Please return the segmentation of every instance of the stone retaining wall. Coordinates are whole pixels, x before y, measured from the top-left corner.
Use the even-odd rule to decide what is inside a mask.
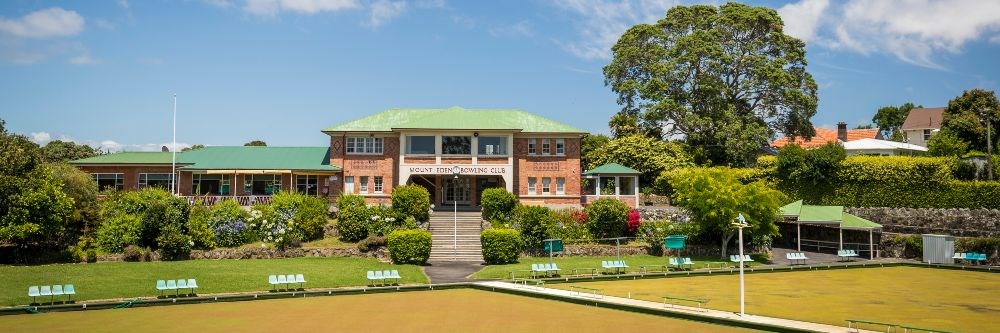
[[[208,250],[192,250],[190,259],[270,259],[287,258],[310,257],[362,257],[373,258],[385,261],[389,260],[388,250],[384,247],[380,247],[374,251],[362,252],[356,247],[316,248],[292,248],[283,250],[268,248],[243,247],[245,248],[224,248]],[[99,255],[98,261],[122,261],[121,254]],[[152,261],[158,261],[159,257],[158,253],[154,251],[152,254]]]
[[[591,244],[568,244],[564,246],[564,252],[555,256],[615,256],[619,253],[615,245]],[[719,246],[696,245],[687,244],[685,248],[681,250],[680,256],[689,257],[716,257],[721,258],[721,255]],[[645,245],[622,245],[620,248],[620,255],[662,255],[661,250],[653,249]],[[523,254],[527,256],[543,257],[547,257],[549,253],[537,251],[527,251]],[[745,248],[746,253],[770,252],[770,249],[755,249]],[[734,254],[738,251],[735,247],[727,250],[727,254]],[[732,245],[736,241],[731,241]],[[674,256],[676,252],[671,252]]]
[[[916,234],[932,233],[966,237],[1000,237],[1000,210],[996,209],[927,209],[874,207],[876,208],[845,208],[845,211],[883,225],[883,231],[895,233]]]

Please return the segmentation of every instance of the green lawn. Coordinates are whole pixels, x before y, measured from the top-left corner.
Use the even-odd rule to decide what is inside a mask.
[[[61,264],[34,266],[0,266],[0,273],[4,287],[0,289],[0,305],[23,305],[30,302],[30,298],[26,296],[28,287],[32,285],[63,284],[75,284],[77,294],[73,299],[86,300],[154,296],[158,294],[155,285],[156,279],[196,278],[199,286],[198,294],[258,291],[268,290],[267,276],[271,274],[305,274],[307,288],[320,288],[367,285],[366,270],[398,269],[403,278],[401,283],[427,283],[428,279],[417,265],[394,265],[367,258],[322,257],[306,257],[285,259],[227,260],[194,260],[170,262],[105,262],[93,264]]]
[[[856,319],[885,322],[952,331],[971,332],[997,331],[997,320],[1000,316],[1000,273],[994,273],[911,267],[887,267],[746,274],[746,312],[751,314],[793,319],[842,326],[847,319]],[[664,295],[679,297],[709,299],[708,308],[739,312],[738,274],[631,280],[585,282],[566,284],[551,284],[552,288],[568,289],[572,286],[583,286],[601,289],[605,295],[633,298],[661,302]]]
[[[523,270],[529,270],[531,264],[540,263],[549,263],[549,257],[520,257],[519,263],[503,265],[490,265],[471,276],[475,279],[505,279],[510,277],[510,271]],[[583,257],[573,256],[571,257],[555,257],[554,261],[561,270],[561,274],[565,275],[572,274],[572,269],[596,268],[601,271],[601,261],[610,260],[617,260],[618,258],[614,256],[598,257]],[[622,256],[622,260],[624,260],[629,267],[628,272],[638,272],[641,265],[665,265],[668,261],[667,257],[663,257],[648,255],[634,255],[632,256]],[[695,268],[702,268],[706,262],[719,263],[724,262],[717,258],[691,258],[695,263]],[[525,272],[519,272],[519,276],[524,276]],[[752,263],[749,265],[754,265],[757,263]]]

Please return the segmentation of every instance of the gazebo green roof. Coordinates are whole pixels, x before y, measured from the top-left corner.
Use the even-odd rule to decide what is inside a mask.
[[[211,146],[198,149],[176,153],[179,170],[285,170],[308,171],[340,171],[341,167],[329,164],[329,147],[258,147],[236,146]],[[121,152],[71,161],[70,163],[80,165],[98,164],[115,165],[125,165],[144,164],[167,165],[171,164],[171,152]]]
[[[783,216],[796,217],[796,223],[811,224],[835,224],[846,229],[868,229],[881,228],[881,225],[854,215],[844,212],[843,206],[826,206],[804,205],[801,199],[781,207],[781,212]]]
[[[516,109],[467,109],[459,107],[453,107],[442,109],[417,109],[395,108],[354,120],[342,123],[325,128],[322,132],[389,132],[395,129],[426,129],[463,130],[512,130],[530,133],[567,133],[584,134],[588,132],[575,127]]]
[[[118,153],[100,155],[71,161],[70,163],[75,164],[89,165],[96,164],[170,164],[172,161],[172,153],[168,152],[120,152]],[[181,163],[179,159],[182,153],[178,153],[178,163]]]
[[[642,173],[631,168],[615,163],[608,163],[587,171],[582,174],[586,175],[609,174],[616,174],[637,175]]]

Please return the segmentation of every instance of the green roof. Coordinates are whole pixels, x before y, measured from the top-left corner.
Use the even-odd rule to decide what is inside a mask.
[[[803,200],[798,200],[782,207],[781,206],[781,211],[783,216],[799,216],[803,204]]]
[[[882,225],[873,222],[851,214],[845,212],[842,216],[841,228],[854,229],[867,229],[882,228]]]
[[[102,155],[71,161],[72,164],[170,164],[172,161],[172,153],[168,152],[121,152],[117,153]],[[180,158],[183,153],[177,153],[178,163],[181,163]]]
[[[587,171],[583,175],[609,174],[627,174],[636,175],[641,174],[641,172],[625,166],[615,163],[608,163]]]
[[[583,134],[587,132],[575,127],[516,109],[466,109],[458,107],[443,109],[408,109],[394,108],[362,118],[328,127],[322,132],[387,132],[397,129],[449,129],[480,130],[518,130],[522,132],[537,133],[578,133]]]
[[[800,213],[798,217],[798,221],[803,222],[838,222],[842,220],[843,206],[821,206],[803,205],[801,208]]]
[[[177,153],[177,163],[185,166],[178,168],[182,170],[297,170],[320,171],[340,171],[341,167],[330,165],[328,147],[256,147],[234,146],[213,146]],[[134,164],[171,164],[171,152],[121,152],[112,154],[98,156],[72,161],[73,164],[106,164],[111,165]]]
[[[329,164],[329,147],[249,147],[241,146],[225,147],[215,146],[188,151],[183,153],[183,160],[194,164],[180,168],[184,170],[293,170],[328,171],[338,171],[342,168]]]

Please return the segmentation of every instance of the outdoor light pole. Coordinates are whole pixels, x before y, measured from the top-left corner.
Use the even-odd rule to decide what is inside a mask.
[[[745,307],[744,296],[745,292],[744,283],[744,263],[743,232],[743,228],[749,227],[742,213],[740,213],[737,218],[737,222],[731,224],[739,229],[738,245],[739,247],[739,272],[740,294],[740,317],[744,316],[745,312]]]
[[[178,190],[176,172],[176,93],[173,96],[173,118],[172,145],[171,149],[172,153],[171,174],[171,191],[175,196],[178,194]]]
[[[454,176],[453,185],[453,194],[454,218],[454,241],[453,256],[452,260],[457,260],[457,195],[456,191],[457,191],[458,176],[461,170],[459,166],[455,165],[457,166],[453,166],[452,171]]]

